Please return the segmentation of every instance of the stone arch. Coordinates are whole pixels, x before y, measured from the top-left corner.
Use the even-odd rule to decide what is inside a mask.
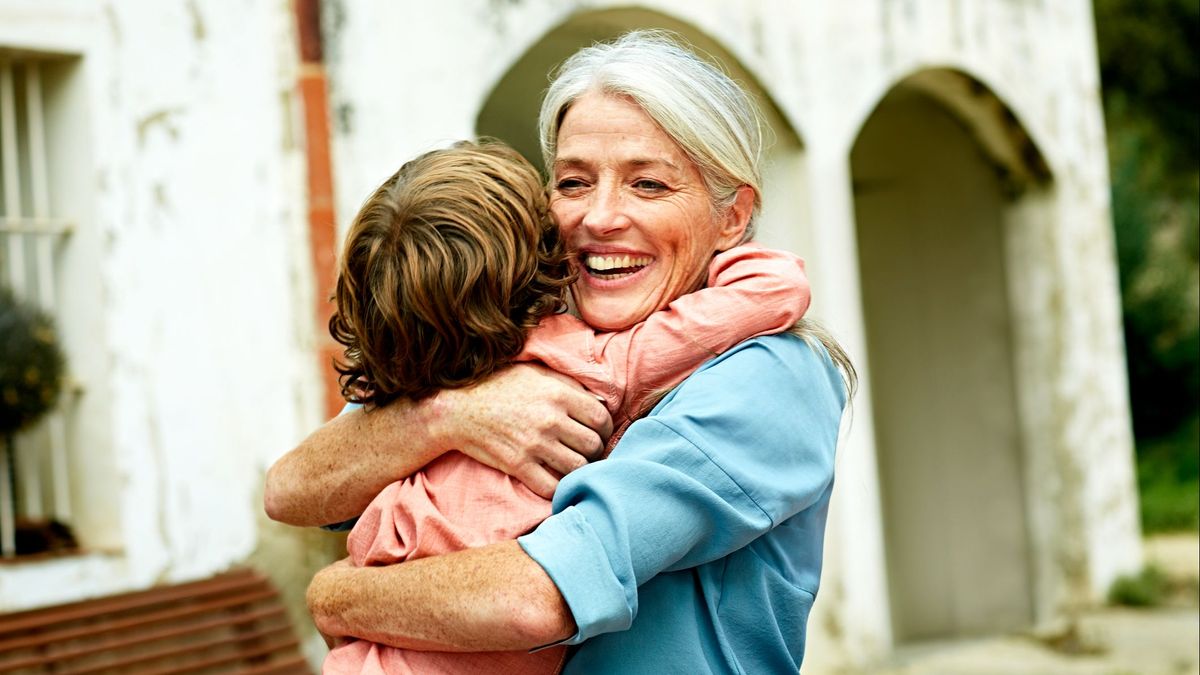
[[[518,57],[498,80],[480,106],[476,121],[476,134],[502,138],[540,167],[542,163],[536,132],[536,118],[551,72],[575,51],[594,42],[612,39],[627,31],[641,28],[670,30],[684,38],[700,55],[716,62],[756,98],[767,124],[767,151],[764,164],[764,209],[758,229],[758,238],[778,246],[800,251],[808,249],[811,241],[804,176],[803,147],[801,136],[771,95],[770,90],[750,69],[716,38],[689,23],[663,13],[640,8],[618,8],[579,12],[549,30]]]
[[[1046,226],[1044,203],[1053,178],[1041,151],[1008,105],[977,79],[956,69],[922,69],[900,81],[885,94],[860,129],[851,152],[855,215],[876,436],[893,633],[899,643],[1030,627],[1041,610],[1034,603],[1046,547],[1033,512],[1030,459],[1038,442],[1026,418],[1030,389],[1042,385],[1020,365],[1022,345],[1021,281],[1032,263],[1012,254],[1030,230]]]

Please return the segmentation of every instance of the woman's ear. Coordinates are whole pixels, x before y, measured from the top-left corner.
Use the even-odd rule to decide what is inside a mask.
[[[717,250],[723,251],[733,247],[741,242],[753,212],[756,194],[753,188],[747,185],[742,185],[738,189],[734,200],[722,216],[721,231],[717,243]]]

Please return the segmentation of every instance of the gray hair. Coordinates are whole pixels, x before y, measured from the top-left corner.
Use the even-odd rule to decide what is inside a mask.
[[[749,95],[720,68],[700,58],[669,31],[639,30],[626,33],[611,43],[597,43],[574,54],[558,69],[544,98],[539,117],[539,137],[546,167],[553,166],[560,126],[569,107],[582,96],[593,91],[630,98],[676,142],[697,165],[709,191],[714,210],[722,211],[733,204],[739,187],[746,185],[755,191],[754,207],[743,240],[751,239],[761,210],[763,134],[763,116]],[[811,319],[801,319],[789,332],[825,349],[841,372],[848,397],[852,399],[858,387],[857,373],[848,355],[829,332]]]
[[[761,208],[761,161],[763,142],[763,123],[760,111],[745,91],[722,70],[699,57],[668,31],[637,30],[626,33],[611,43],[597,43],[574,54],[558,70],[544,98],[539,117],[539,135],[545,165],[552,168],[561,124],[568,108],[583,95],[593,91],[630,98],[674,140],[697,165],[712,198],[714,210],[722,211],[733,204],[739,187],[746,185],[755,191],[754,207],[744,239],[750,240]]]

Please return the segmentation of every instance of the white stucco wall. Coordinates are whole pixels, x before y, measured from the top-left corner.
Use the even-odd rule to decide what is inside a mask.
[[[527,49],[579,12],[596,11],[615,28],[666,22],[726,51],[760,87],[800,145],[777,147],[761,240],[793,248],[807,258],[815,292],[814,314],[833,328],[858,365],[863,385],[844,430],[822,591],[810,624],[808,665],[814,670],[873,660],[893,646],[867,353],[849,156],[860,128],[886,93],[912,73],[935,67],[957,68],[979,80],[1011,111],[1045,158],[1051,178],[1012,203],[1005,214],[1014,351],[1038,620],[1048,620],[1098,597],[1115,574],[1139,564],[1130,436],[1091,6],[1087,0],[871,0],[854,3],[708,0],[639,2],[526,0],[400,3],[383,0],[324,0],[326,60],[330,76],[336,206],[341,228],[381,180],[419,151],[475,134],[476,116],[498,82]],[[58,212],[79,222],[68,253],[71,328],[63,327],[75,371],[83,382],[74,491],[88,557],[0,567],[0,612],[203,576],[252,557],[268,567],[312,563],[284,530],[263,528],[259,498],[264,468],[319,421],[311,274],[306,235],[302,140],[294,92],[296,51],[290,1],[270,0],[238,6],[194,0],[99,2],[0,0],[0,46],[71,55],[60,131],[68,140],[54,165]],[[577,22],[558,37],[571,41]]]
[[[64,55],[73,62],[65,96],[54,112],[51,145],[71,138],[69,151],[51,152],[56,211],[78,223],[65,252],[67,313],[61,321],[73,372],[82,380],[80,423],[72,463],[74,525],[89,555],[0,567],[0,612],[207,576],[246,559],[260,542],[261,484],[265,467],[318,421],[319,398],[306,233],[302,140],[296,137],[294,89],[295,42],[289,3],[284,0],[237,5],[183,1],[88,2],[0,1],[0,47]]]

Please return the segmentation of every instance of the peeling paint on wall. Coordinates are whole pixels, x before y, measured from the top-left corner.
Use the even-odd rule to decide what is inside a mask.
[[[1091,601],[1113,575],[1139,563],[1128,422],[1091,9],[1087,0],[909,0],[732,6],[726,2],[487,0],[435,4],[326,0],[322,4],[324,59],[330,75],[336,214],[340,227],[381,179],[418,152],[470,135],[493,88],[530,47],[581,12],[614,10],[603,17],[657,16],[736,57],[773,104],[786,139],[771,151],[779,171],[762,237],[802,249],[819,292],[816,307],[862,364],[864,394],[843,456],[828,539],[829,561],[809,640],[812,662],[863,664],[889,649],[892,642],[874,440],[870,366],[866,359],[849,154],[864,123],[887,92],[913,73],[949,68],[987,85],[987,121],[965,119],[980,144],[1013,152],[990,155],[1001,170],[1038,176],[1013,178],[1009,196],[1016,214],[1006,226],[1014,331],[1028,515],[1039,618],[1057,618]],[[76,255],[98,268],[74,283],[95,301],[79,332],[96,345],[84,401],[102,400],[87,427],[97,433],[81,463],[103,483],[79,488],[107,516],[93,532],[102,553],[33,570],[0,568],[1,609],[15,609],[207,575],[246,561],[276,571],[299,622],[304,577],[336,553],[327,536],[270,525],[261,515],[261,480],[266,467],[320,421],[321,390],[314,356],[320,343],[311,318],[316,299],[307,241],[303,126],[297,92],[296,34],[289,1],[226,5],[188,0],[134,0],[52,9],[0,0],[0,39],[71,53],[80,65],[63,126],[78,136],[83,173]],[[564,45],[579,37],[569,30],[549,36]],[[521,91],[545,87],[540,72]]]
[[[40,582],[9,585],[9,570],[0,570],[4,609],[15,609],[207,576],[244,562],[257,545],[263,470],[320,421],[312,333],[304,292],[303,177],[294,121],[294,38],[286,1],[227,7],[192,0],[144,1],[43,8],[0,2],[0,45],[19,36],[22,45],[67,47],[79,62],[79,74],[48,114],[52,146],[60,137],[73,139],[58,174],[81,168],[82,184],[54,184],[67,208],[81,208],[65,260],[86,260],[97,267],[93,275],[72,272],[67,294],[97,298],[85,314],[63,317],[68,332],[79,331],[92,350],[76,367],[89,373],[81,395],[89,411],[79,427],[99,434],[81,439],[75,460],[78,510],[103,519],[78,530],[84,545],[97,553],[41,567]]]

